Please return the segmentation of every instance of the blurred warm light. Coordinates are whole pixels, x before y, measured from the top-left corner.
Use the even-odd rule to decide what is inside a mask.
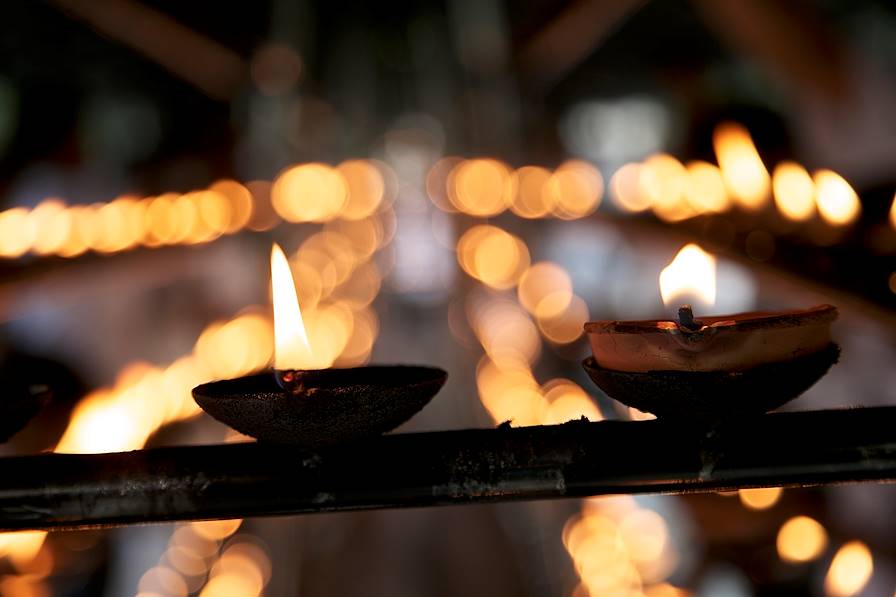
[[[198,209],[198,205],[194,200],[194,196],[189,193],[176,197],[173,202],[173,227],[171,243],[194,243],[202,240]]]
[[[8,557],[15,567],[19,569],[24,567],[35,558],[43,545],[47,535],[46,531],[18,531],[10,532],[0,533],[0,557]]]
[[[261,594],[270,577],[271,569],[271,563],[268,555],[258,545],[234,538],[234,542],[226,547],[217,561],[212,567],[208,581],[200,593],[200,597],[253,597]]]
[[[529,219],[541,218],[551,213],[554,208],[555,193],[548,192],[548,182],[551,178],[551,172],[545,168],[536,166],[524,166],[516,170],[516,176],[518,183],[518,189],[510,208],[513,213],[521,217]]]
[[[775,202],[778,209],[786,218],[796,221],[804,221],[809,219],[815,214],[815,185],[809,173],[800,165],[794,162],[786,161],[775,166],[772,178],[772,185]]]
[[[890,224],[896,229],[896,195],[895,195],[889,211],[889,216]]]
[[[830,597],[847,597],[858,594],[870,580],[873,570],[873,561],[871,553],[865,544],[860,541],[851,541],[840,548],[835,555],[825,578],[825,592]]]
[[[563,544],[573,560],[575,568],[581,579],[583,595],[682,595],[663,582],[674,570],[678,558],[669,539],[666,522],[657,512],[642,508],[628,496],[621,496],[628,499],[620,501],[610,498],[586,500],[581,514],[571,517],[564,527],[562,535]]]
[[[714,306],[716,297],[716,258],[696,245],[691,243],[684,246],[669,265],[661,271],[659,278],[660,292],[665,306],[676,306],[695,297],[705,307]]]
[[[646,588],[644,592],[644,597],[690,597],[694,594],[690,591],[664,582]]]
[[[470,323],[477,338],[491,359],[500,365],[520,364],[527,365],[533,363],[540,353],[541,344],[536,326],[521,308],[516,303],[501,299],[490,299],[471,307]]]
[[[216,182],[209,187],[209,191],[219,194],[227,200],[228,206],[229,219],[221,232],[227,234],[238,232],[247,226],[252,218],[253,212],[253,196],[247,187],[235,180],[223,179]]]
[[[71,258],[82,254],[92,247],[95,242],[96,232],[96,226],[91,207],[77,205],[67,208],[66,213],[70,221],[68,235],[62,245],[56,251],[60,256]],[[144,223],[144,235],[140,240],[146,243],[146,232]],[[143,202],[143,210],[147,207],[149,203]]]
[[[311,359],[311,349],[299,305],[295,285],[290,267],[285,255],[279,245],[274,243],[271,254],[271,272],[275,336],[274,365],[275,369],[283,370],[308,368],[308,364]]]
[[[550,316],[539,316],[536,312],[537,323],[539,330],[546,339],[555,344],[568,344],[578,339],[583,333],[584,324],[589,320],[589,313],[588,308],[584,300],[574,294],[567,306],[560,313]]]
[[[736,123],[727,122],[718,125],[713,134],[713,145],[723,178],[730,193],[742,207],[752,210],[762,207],[767,199],[770,187],[770,178],[747,129]]]
[[[278,215],[288,222],[323,222],[336,216],[347,201],[348,189],[344,178],[339,171],[322,163],[309,163],[295,166],[287,169],[278,176],[271,189],[271,202]]]
[[[337,220],[325,224],[324,230],[338,233],[347,239],[357,259],[362,260],[367,259],[372,256],[375,251],[383,245],[386,239],[382,224],[379,218],[369,218],[355,221]]]
[[[70,233],[71,221],[71,215],[63,201],[56,199],[45,199],[29,213],[29,224],[31,228],[29,235],[33,240],[31,249],[34,253],[43,255],[55,253],[60,250],[67,240]]]
[[[176,230],[175,221],[176,217],[175,204],[178,195],[171,193],[167,193],[152,199],[147,209],[146,216],[147,220],[146,224],[148,233],[147,240],[151,246],[166,244],[173,241]]]
[[[856,221],[861,211],[861,206],[858,196],[846,180],[833,171],[823,169],[815,172],[813,178],[815,185],[815,199],[817,208],[821,216],[829,223],[833,225],[846,225]]]
[[[473,159],[460,162],[452,170],[447,179],[448,198],[456,209],[469,215],[480,217],[489,217],[501,213],[511,205],[516,191],[516,178],[506,165],[494,159]]]
[[[429,197],[433,204],[441,210],[450,213],[455,213],[458,211],[450,197],[449,182],[453,171],[464,161],[461,157],[449,156],[440,159],[431,167],[427,173],[425,184],[426,190]]]
[[[379,168],[371,161],[358,159],[344,162],[339,165],[337,169],[344,179],[347,189],[347,200],[340,213],[341,217],[351,220],[359,220],[371,216],[379,207],[384,198],[385,188],[385,182]]]
[[[197,191],[193,197],[197,205],[200,220],[207,231],[205,240],[210,240],[226,233],[231,227],[231,221],[233,216],[231,204],[229,198],[218,190],[211,190]]]
[[[186,597],[189,591],[186,583],[180,574],[175,570],[167,566],[161,565],[156,565],[145,572],[138,582],[138,593],[147,595],[154,594],[178,597]]]
[[[335,363],[337,366],[344,367],[359,366],[368,363],[379,329],[379,323],[375,311],[367,307],[353,313],[352,331]]]
[[[563,219],[574,219],[586,216],[596,210],[602,198],[604,190],[604,181],[597,168],[586,162],[579,160],[569,160],[560,165],[549,178],[543,190],[547,195],[547,203],[556,217]]]
[[[0,255],[9,258],[19,257],[28,251],[33,241],[33,233],[32,228],[29,224],[29,212],[26,208],[17,207],[0,212]]]
[[[584,417],[590,421],[597,421],[604,420],[601,412],[588,394],[577,384],[571,380],[559,378],[549,381],[540,389],[548,405],[544,417],[543,424],[559,424]]]
[[[685,198],[692,209],[699,213],[721,213],[730,208],[730,199],[720,169],[716,166],[704,161],[697,160],[689,162],[686,167],[687,173],[687,182],[685,190]]]
[[[4,597],[51,597],[52,594],[48,585],[39,578],[35,578],[30,575],[23,575],[19,576],[9,575],[0,576],[0,594]]]
[[[806,516],[796,516],[785,522],[781,527],[777,536],[776,544],[779,557],[784,561],[796,563],[808,562],[817,558],[823,553],[827,545],[827,534],[823,526],[813,519]]]
[[[313,349],[309,359],[303,369],[320,369],[330,367],[345,349],[352,335],[354,327],[354,315],[350,308],[341,303],[331,303],[317,308],[306,313],[305,321],[309,342]]]
[[[213,379],[225,379],[241,376],[260,366],[258,355],[269,355],[274,341],[270,321],[261,315],[248,314],[228,322],[213,324],[207,327],[196,342],[194,355]]]
[[[517,294],[520,304],[530,313],[540,319],[547,319],[559,316],[569,307],[573,297],[572,282],[568,273],[560,266],[554,262],[542,261],[534,264],[523,273],[519,281]]]
[[[548,406],[543,398],[539,387],[526,363],[520,360],[505,360],[500,364],[486,356],[481,359],[477,367],[476,375],[477,389],[482,403],[495,423],[510,421],[517,426],[537,425],[543,420]]]
[[[490,287],[498,289],[512,288],[529,265],[529,250],[520,238],[494,226],[480,225],[470,229],[458,240],[457,255],[459,263],[465,272]]]
[[[79,453],[114,452],[141,448],[155,431],[165,424],[195,416],[201,411],[191,396],[192,387],[212,379],[234,378],[259,370],[269,365],[273,357],[274,329],[270,318],[257,311],[247,311],[231,320],[209,324],[196,341],[193,352],[164,367],[135,362],[125,368],[112,386],[92,392],[79,402],[57,447],[56,452]],[[368,306],[379,292],[381,276],[376,266],[368,261],[384,241],[385,236],[378,218],[353,221],[331,222],[309,244],[315,255],[322,254],[322,259],[296,262],[292,265],[311,289],[311,307],[303,313],[308,341],[316,349],[302,368],[322,368],[332,366],[334,362],[349,366],[367,361],[379,331],[378,321]],[[295,297],[295,287],[289,265],[279,261],[283,276]],[[537,330],[530,333],[527,351],[538,351]],[[324,274],[329,280],[326,292],[330,296],[324,300],[321,278]],[[163,210],[173,208],[174,200],[164,197]],[[497,352],[502,343],[510,343],[508,338],[493,343]],[[149,212],[160,197],[149,202]],[[219,190],[218,195],[226,197],[230,195]],[[297,255],[303,259],[307,256],[300,251]],[[327,270],[323,275],[318,266]]]
[[[646,509],[639,509],[626,514],[621,520],[619,526],[620,534],[632,558],[638,561],[654,561],[660,558],[668,540],[666,525],[662,517],[654,511]]]
[[[626,212],[641,212],[649,208],[651,204],[650,198],[641,191],[641,164],[633,163],[627,163],[618,169],[610,179],[610,194],[616,205]]]
[[[242,519],[228,519],[226,520],[198,521],[190,523],[191,530],[198,536],[208,540],[220,540],[230,536],[240,527],[243,521]]]
[[[740,489],[738,493],[741,503],[746,507],[753,510],[762,510],[770,508],[778,502],[783,492],[782,487],[772,487],[768,488],[762,488]]]
[[[180,358],[166,368],[137,363],[125,368],[113,386],[94,391],[81,400],[73,411],[69,424],[56,448],[57,453],[93,453],[123,451],[142,448],[152,433],[164,424],[194,416],[201,412],[190,394],[191,388],[218,375],[225,377],[236,377],[264,367],[272,357],[272,329],[270,323],[259,314],[247,313],[228,322],[211,324],[198,339],[194,354]]]
[[[688,173],[683,164],[672,155],[660,153],[651,156],[644,161],[639,171],[639,185],[641,194],[649,200],[651,208],[658,217],[666,221],[675,222],[696,215],[686,198],[689,182]]]

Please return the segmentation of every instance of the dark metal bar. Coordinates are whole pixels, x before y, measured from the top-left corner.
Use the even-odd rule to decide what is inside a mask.
[[[101,455],[48,454],[0,459],[0,529],[63,528],[188,519],[206,519],[291,514],[373,508],[404,507],[585,496],[613,493],[686,493],[772,485],[799,486],[849,482],[896,480],[896,407],[769,414],[705,432],[671,421],[572,423],[554,426],[398,434],[310,454],[293,448],[255,443],[154,449]]]

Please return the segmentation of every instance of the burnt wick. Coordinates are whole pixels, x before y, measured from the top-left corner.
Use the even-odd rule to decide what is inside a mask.
[[[279,387],[289,394],[293,395],[297,395],[304,392],[305,388],[303,372],[295,370],[280,370],[274,369],[274,376]]]
[[[695,319],[691,305],[686,305],[679,306],[678,313],[679,326],[691,331],[696,331],[703,327],[701,322]]]

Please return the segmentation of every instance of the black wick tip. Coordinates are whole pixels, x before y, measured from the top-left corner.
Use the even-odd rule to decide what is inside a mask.
[[[691,331],[696,331],[702,327],[701,323],[694,319],[693,311],[691,305],[683,305],[678,310],[678,315],[679,325],[684,328]]]
[[[274,369],[274,377],[279,387],[289,394],[295,395],[303,392],[305,388],[304,383],[304,377],[300,371],[294,370],[282,370]]]

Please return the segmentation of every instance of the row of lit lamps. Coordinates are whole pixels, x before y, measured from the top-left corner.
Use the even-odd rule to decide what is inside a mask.
[[[663,221],[676,222],[702,215],[725,213],[737,208],[747,212],[758,212],[773,204],[786,220],[806,223],[817,214],[829,225],[839,227],[851,225],[861,214],[861,204],[856,193],[843,177],[830,169],[819,169],[812,174],[793,160],[781,162],[769,173],[747,129],[736,123],[723,123],[714,130],[713,143],[718,165],[698,160],[685,164],[669,154],[657,153],[640,162],[627,163],[615,171],[609,180],[610,197],[619,210],[631,213],[651,211]],[[604,195],[604,178],[596,166],[581,160],[568,160],[554,170],[530,165],[514,169],[494,158],[467,159],[448,157],[437,162],[429,171],[426,184],[430,198],[442,211],[460,213],[476,217],[493,217],[507,211],[525,219],[544,218],[577,219],[597,211]],[[891,217],[896,227],[896,204],[895,200]]]
[[[273,182],[254,181],[244,184],[231,180],[219,180],[207,188],[186,193],[168,193],[144,198],[124,196],[109,202],[84,205],[70,205],[58,198],[45,199],[32,209],[17,207],[0,212],[0,258],[16,258],[26,254],[76,257],[86,252],[113,253],[144,247],[199,244],[246,229],[257,231],[270,229],[281,221],[322,223],[340,219],[351,221],[363,220],[375,214],[394,187],[388,165],[371,160],[348,160],[334,167],[319,163],[298,164],[284,170]]]

